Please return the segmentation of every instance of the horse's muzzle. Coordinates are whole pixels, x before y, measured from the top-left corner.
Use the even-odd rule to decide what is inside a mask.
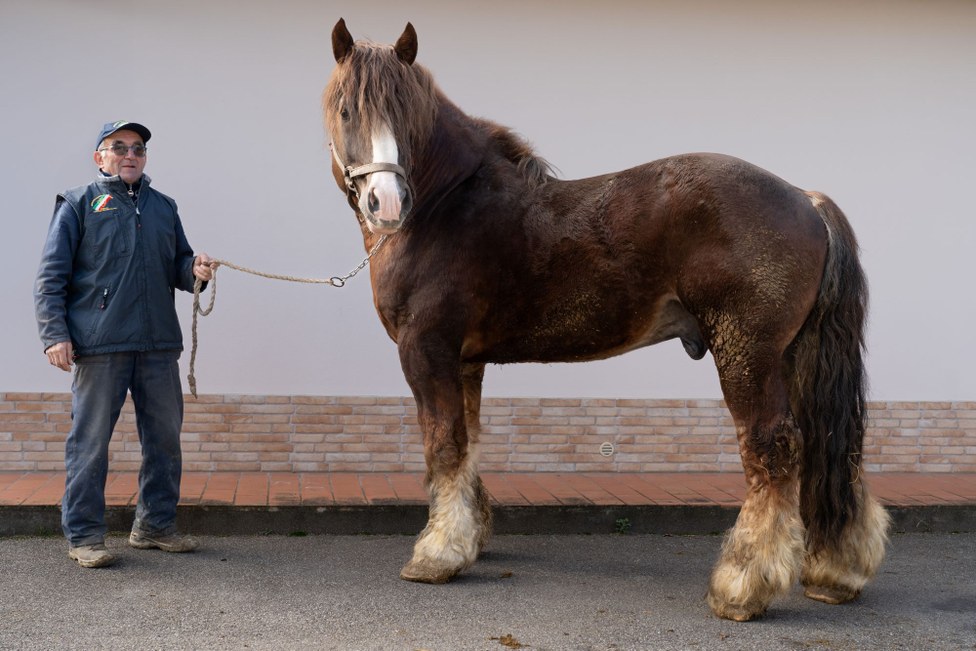
[[[404,219],[392,220],[380,220],[369,214],[364,213],[366,217],[366,224],[370,232],[379,235],[389,235],[397,232],[404,222]]]
[[[400,228],[412,209],[413,195],[409,185],[397,183],[396,189],[387,188],[385,192],[376,192],[371,186],[367,191],[364,196],[360,198],[359,205],[360,210],[366,219],[367,225],[371,232],[379,234],[391,234]]]

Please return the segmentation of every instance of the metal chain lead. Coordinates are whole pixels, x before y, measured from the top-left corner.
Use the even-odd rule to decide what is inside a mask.
[[[328,282],[335,287],[343,287],[348,280],[357,275],[360,271],[364,269],[374,255],[381,247],[389,235],[382,235],[374,246],[358,266],[343,276],[339,277],[331,277]]]
[[[306,278],[262,272],[219,259],[213,260],[221,266],[225,266],[242,272],[267,278],[294,282],[316,284],[328,284],[334,287],[340,288],[345,286],[346,282],[361,272],[389,237],[383,234],[359,265],[343,276],[335,276],[323,279],[319,278]],[[216,297],[216,268],[210,282],[211,294],[207,308],[203,309],[200,305],[200,295],[202,287],[202,282],[199,278],[194,281],[194,295],[192,324],[191,328],[192,342],[188,381],[191,393],[196,399],[195,361],[198,345],[197,326],[198,316],[208,316],[213,310]]]

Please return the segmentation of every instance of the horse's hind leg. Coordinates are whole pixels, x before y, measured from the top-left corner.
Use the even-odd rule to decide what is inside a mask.
[[[416,541],[412,558],[401,571],[401,579],[430,583],[444,583],[471,565],[490,534],[491,513],[486,494],[477,470],[476,444],[479,426],[469,429],[470,424],[478,419],[479,406],[467,404],[476,393],[480,404],[480,390],[483,368],[466,367],[462,370],[453,363],[441,368],[429,358],[410,354],[401,345],[401,357],[405,373],[417,399],[418,417],[423,432],[427,475],[425,481],[430,499],[428,523]]]
[[[809,536],[801,578],[806,597],[831,604],[845,603],[857,597],[868,580],[873,576],[883,560],[890,518],[888,514],[869,493],[860,476],[854,481],[856,499],[858,503],[855,517],[843,530],[837,539],[827,540],[817,536]]]
[[[719,560],[712,573],[708,595],[709,606],[720,617],[740,621],[750,620],[763,614],[774,597],[794,584],[799,574],[803,548],[803,528],[799,513],[799,432],[790,414],[788,398],[777,356],[763,360],[755,356],[723,356],[719,350],[716,359],[727,403],[734,420],[747,483],[747,495],[734,527],[727,533]]]

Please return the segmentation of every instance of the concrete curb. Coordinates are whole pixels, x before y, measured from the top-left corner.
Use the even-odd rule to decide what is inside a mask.
[[[180,506],[178,520],[183,531],[203,535],[318,534],[346,535],[367,534],[392,534],[415,535],[423,529],[427,519],[427,504],[391,504],[387,505],[358,505],[252,507],[211,505]],[[517,506],[494,506],[494,533],[519,535],[550,534],[596,534],[619,533],[672,535],[706,535],[722,533],[734,524],[739,508],[711,505],[667,505],[605,506],[585,505]],[[976,532],[976,504],[893,506],[886,507],[893,520],[892,532],[937,533]],[[56,506],[0,506],[0,536],[60,535],[60,509]],[[106,512],[107,527],[113,532],[128,532],[135,512],[133,507],[109,507]]]

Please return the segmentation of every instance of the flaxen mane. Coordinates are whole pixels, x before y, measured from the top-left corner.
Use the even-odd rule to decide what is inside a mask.
[[[511,129],[483,119],[480,124],[486,129],[488,137],[493,141],[502,157],[512,162],[523,176],[530,187],[535,188],[544,185],[554,174],[552,167],[548,161],[537,155],[530,144]]]
[[[382,118],[396,135],[405,169],[411,170],[421,152],[413,149],[428,141],[435,123],[439,105],[450,102],[435,83],[430,72],[421,64],[405,65],[396,56],[392,47],[366,41],[357,43],[337,71],[326,88],[323,99],[329,133],[341,133],[338,123],[344,101],[350,103],[363,122],[361,130],[366,133],[372,133],[374,122]],[[499,155],[514,164],[531,187],[541,186],[554,175],[551,165],[536,154],[531,145],[511,129],[485,119],[472,119],[472,123],[493,145]]]
[[[361,131],[372,134],[375,121],[383,120],[397,136],[404,167],[410,170],[419,152],[412,151],[413,144],[427,142],[436,115],[438,91],[429,70],[419,65],[405,65],[394,55],[393,47],[360,41],[347,55],[347,65],[339,66],[325,91],[323,100],[329,133],[341,133],[338,122],[341,118],[341,107],[347,101],[363,122]]]

